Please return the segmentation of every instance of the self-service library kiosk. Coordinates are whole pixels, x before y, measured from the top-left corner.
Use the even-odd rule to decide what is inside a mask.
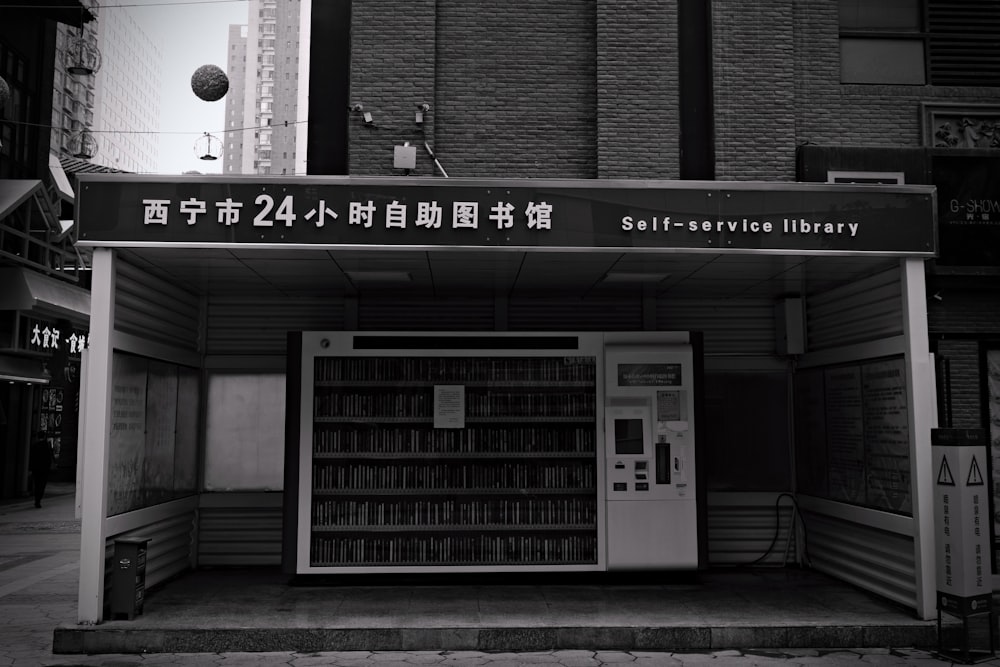
[[[289,335],[284,570],[296,574],[383,572],[676,570],[698,568],[699,507],[696,484],[695,405],[698,400],[692,339],[687,332],[585,333],[488,332],[426,333],[297,332]]]

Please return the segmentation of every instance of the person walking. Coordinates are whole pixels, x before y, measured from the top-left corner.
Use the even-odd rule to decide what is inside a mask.
[[[33,440],[30,450],[30,456],[29,465],[32,476],[32,480],[34,495],[34,507],[40,508],[45,489],[54,460],[52,448],[47,439],[43,437],[37,437]]]

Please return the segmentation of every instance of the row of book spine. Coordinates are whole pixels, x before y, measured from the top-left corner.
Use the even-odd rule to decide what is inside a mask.
[[[596,398],[594,393],[506,392],[486,390],[467,392],[465,400],[466,416],[474,417],[594,417]],[[318,418],[351,417],[376,417],[383,418],[406,417],[432,417],[434,405],[432,390],[427,389],[388,390],[384,388],[372,391],[317,391],[314,400],[314,415]]]
[[[596,482],[595,465],[588,461],[571,461],[552,463],[523,463],[506,461],[499,465],[490,465],[471,463],[429,463],[385,464],[317,462],[313,465],[312,483],[314,491],[329,491],[341,489],[460,489],[544,488],[551,489],[592,488]]]
[[[318,382],[354,381],[367,382],[395,382],[424,381],[442,383],[505,381],[530,382],[593,382],[596,377],[596,361],[594,357],[578,356],[574,357],[316,357],[314,368],[314,379]]]
[[[510,392],[491,390],[481,392],[475,391],[467,392],[466,399],[467,415],[472,417],[537,416],[560,417],[593,417],[595,413],[596,397],[593,392],[571,393]]]
[[[377,428],[368,427],[362,428],[339,425],[320,425],[316,426],[313,435],[313,454],[360,453],[418,453],[422,454],[467,453],[540,453],[544,452],[591,453],[595,451],[595,432],[593,427],[566,427],[562,428],[526,426],[506,426],[502,428],[480,428],[473,426],[461,429],[405,428],[390,425]]]
[[[310,562],[313,567],[363,565],[508,564],[542,564],[597,563],[597,541],[595,533],[577,535],[553,536],[530,535],[512,536],[477,535],[439,536],[312,537]]]
[[[447,499],[395,501],[365,500],[341,500],[323,499],[314,501],[312,519],[314,527],[431,526],[450,527],[493,525],[503,526],[546,525],[544,526],[595,524],[597,516],[595,497],[584,497],[537,499],[471,499],[459,500]]]

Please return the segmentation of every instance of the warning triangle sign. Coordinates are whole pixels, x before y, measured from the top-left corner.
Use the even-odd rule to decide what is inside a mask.
[[[937,484],[942,485],[955,486],[955,482],[949,467],[946,457],[943,456],[937,479]]]
[[[977,486],[984,485],[984,481],[975,456],[973,456],[966,484],[968,486]]]

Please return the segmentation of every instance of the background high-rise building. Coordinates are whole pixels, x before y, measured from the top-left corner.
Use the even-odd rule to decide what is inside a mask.
[[[63,23],[58,24],[56,34],[56,53],[54,63],[51,150],[58,154],[88,158],[94,156],[81,150],[80,141],[83,130],[93,130],[94,112],[96,97],[96,74],[73,74],[67,64],[81,37],[87,44],[96,46],[98,41],[98,21],[92,21],[79,27],[72,27]]]
[[[224,145],[224,173],[291,175],[304,172],[304,154],[299,161],[297,144],[299,135],[305,129],[298,121],[300,107],[304,106],[299,93],[300,67],[305,66],[301,52],[308,42],[301,40],[302,3],[290,0],[250,0],[247,26],[230,26],[227,71],[231,86],[226,105],[226,133]]]
[[[225,123],[227,130],[231,128],[243,127],[243,107],[245,96],[247,60],[247,25],[229,25],[227,73],[230,85],[229,91],[225,99]],[[223,174],[243,173],[242,157],[245,136],[243,131],[232,131],[225,134],[225,144],[223,152]]]
[[[103,64],[95,79],[95,104],[93,129],[101,144],[100,150],[93,159],[94,163],[130,172],[143,173],[156,171],[159,149],[156,131],[160,129],[160,88],[152,83],[161,80],[162,56],[160,50],[141,28],[127,7],[104,10],[98,20],[98,45],[102,52]]]
[[[67,63],[81,30],[61,24],[58,29],[56,67],[54,85],[52,151],[58,154],[81,157],[97,164],[125,171],[141,173],[155,171],[158,157],[157,131],[159,127],[160,95],[158,87],[150,84],[161,79],[162,59],[160,51],[138,24],[127,7],[108,7],[95,21],[83,26],[83,37],[100,50],[101,66],[93,75],[70,74]],[[80,136],[86,129],[96,142],[93,150],[81,150]]]

